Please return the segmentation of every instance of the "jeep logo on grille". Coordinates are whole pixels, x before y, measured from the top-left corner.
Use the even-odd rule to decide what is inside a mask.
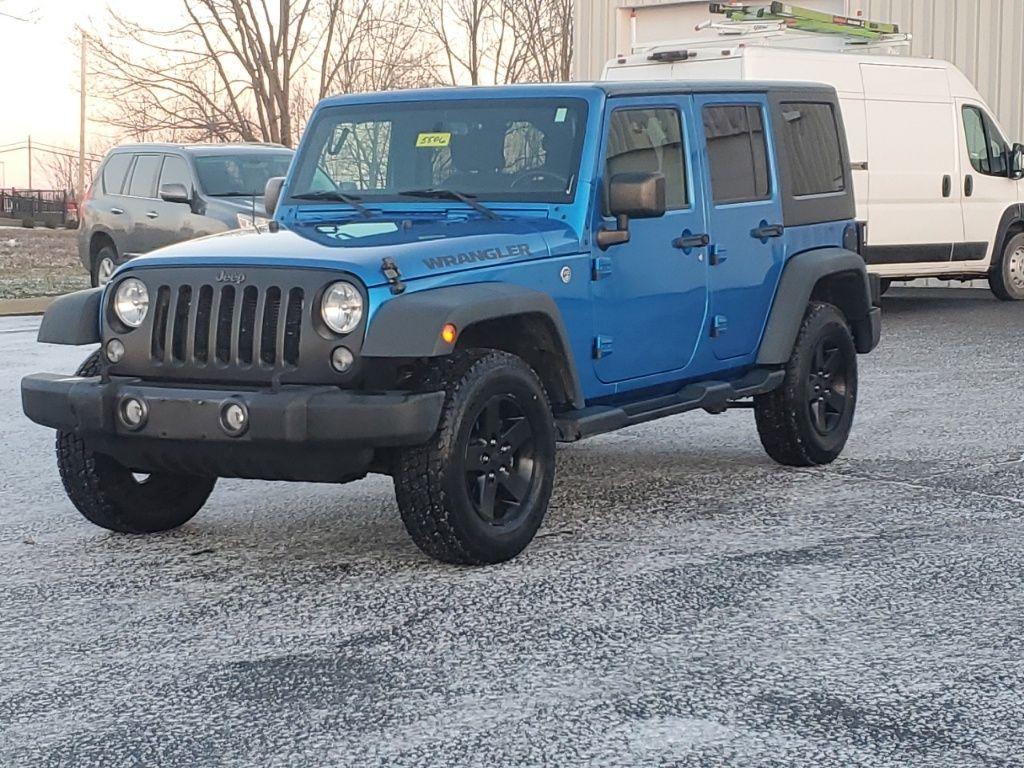
[[[221,283],[230,283],[240,285],[246,281],[246,277],[244,273],[238,272],[227,272],[222,270],[216,278],[216,282]]]

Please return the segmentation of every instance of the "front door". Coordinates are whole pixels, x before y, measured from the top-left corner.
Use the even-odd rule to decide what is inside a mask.
[[[785,258],[781,204],[768,134],[770,129],[766,100],[763,95],[732,95],[697,97],[694,103],[701,119],[701,133],[708,161],[705,172],[708,188],[707,203],[711,243],[709,250],[709,286],[712,310],[707,329],[716,358],[723,360],[745,356],[754,352],[759,343]]]
[[[630,220],[630,242],[601,251],[595,247],[593,291],[596,335],[594,347],[595,371],[600,381],[611,383],[685,369],[692,359],[704,326],[707,298],[707,262],[704,248],[690,244],[706,233],[703,207],[694,203],[691,179],[693,157],[687,131],[690,115],[689,96],[615,100],[607,121],[607,130],[604,140],[604,185],[619,173],[660,172],[665,176],[667,213],[659,218]],[[614,220],[606,216],[602,226],[615,228]]]

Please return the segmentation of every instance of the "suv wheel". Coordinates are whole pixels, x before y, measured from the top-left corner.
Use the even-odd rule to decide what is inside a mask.
[[[1009,301],[1015,301],[1024,300],[1024,232],[1010,239],[999,258],[995,261],[989,274],[989,282],[991,290],[1000,300]]]
[[[471,350],[446,357],[429,376],[431,388],[443,388],[447,395],[437,433],[428,444],[400,451],[395,462],[394,481],[399,509],[407,531],[422,551],[440,561],[461,564],[487,564],[510,560],[531,542],[546,513],[555,474],[555,432],[550,406],[538,376],[521,358],[503,351]]]
[[[80,513],[92,523],[115,532],[137,534],[157,533],[179,527],[192,518],[203,506],[214,488],[217,479],[157,473],[142,476],[105,455],[93,452],[83,440],[71,432],[58,431],[56,445],[59,471],[68,496]],[[79,369],[78,376],[93,376],[99,373],[99,353],[93,353]]]
[[[811,466],[831,463],[844,449],[852,424],[857,398],[857,362],[854,341],[844,315],[833,304],[810,303],[801,326],[782,386],[772,392],[755,397],[755,417],[761,442],[769,456],[781,464],[792,466]]]
[[[115,270],[117,265],[116,261],[117,257],[115,250],[109,245],[101,248],[99,252],[93,257],[91,277],[93,287],[101,287],[106,285],[110,280]]]

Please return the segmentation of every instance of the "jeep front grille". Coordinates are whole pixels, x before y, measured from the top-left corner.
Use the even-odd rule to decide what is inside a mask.
[[[302,287],[283,288],[278,286],[260,287],[253,285],[202,285],[198,287],[186,284],[172,287],[162,284],[156,293],[150,344],[152,362],[167,366],[260,368],[266,370],[286,370],[298,367],[305,291]]]

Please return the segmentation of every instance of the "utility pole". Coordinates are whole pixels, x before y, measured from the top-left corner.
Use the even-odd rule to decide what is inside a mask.
[[[27,143],[28,161],[28,187],[31,191],[32,187],[32,167],[33,163],[32,152],[32,142],[31,135],[29,135]]]
[[[86,75],[88,38],[84,30],[80,29],[81,35],[80,69],[80,127],[77,185],[75,192],[75,200],[80,202],[84,194],[85,180],[86,124]]]

